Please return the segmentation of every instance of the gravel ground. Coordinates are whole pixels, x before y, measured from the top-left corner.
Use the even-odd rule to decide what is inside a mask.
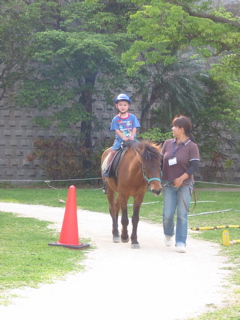
[[[194,239],[189,235],[186,254],[176,253],[174,246],[169,248],[164,246],[162,226],[139,221],[138,237],[141,249],[131,249],[130,243],[113,243],[111,233],[111,219],[109,215],[83,210],[78,210],[78,224],[80,243],[82,238],[91,238],[91,243],[96,249],[90,251],[85,262],[86,270],[73,275],[69,275],[65,280],[57,281],[52,284],[46,284],[37,289],[28,288],[13,291],[19,295],[10,306],[0,306],[0,314],[2,320],[74,319],[93,320],[100,318],[107,320],[133,319],[144,320],[181,320],[190,318],[211,310],[226,306],[226,298],[230,296],[227,279],[230,274],[227,260],[219,255],[220,245]],[[17,213],[21,216],[55,222],[56,229],[61,231],[65,209],[33,205],[27,205],[8,203],[0,203],[0,211]],[[53,246],[48,250],[54,250]]]

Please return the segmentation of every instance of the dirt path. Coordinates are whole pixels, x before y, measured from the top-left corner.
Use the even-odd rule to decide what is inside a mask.
[[[186,255],[175,252],[175,247],[166,248],[163,242],[162,226],[140,221],[138,234],[141,249],[137,250],[131,249],[130,244],[112,244],[111,229],[111,220],[109,215],[82,210],[78,210],[79,238],[91,238],[91,245],[97,248],[90,252],[86,261],[86,271],[73,275],[68,276],[66,280],[42,286],[38,289],[15,290],[22,296],[15,299],[13,304],[6,307],[0,306],[1,319],[5,320],[22,319],[27,320],[72,319],[93,320],[97,319],[112,320],[134,319],[143,320],[181,320],[196,316],[209,310],[224,306],[224,302],[228,293],[224,285],[229,274],[226,259],[219,255],[219,245],[193,239],[189,236]],[[55,222],[57,230],[61,230],[65,210],[61,208],[4,203],[0,203],[0,212],[14,212],[26,217],[32,217],[42,220]]]

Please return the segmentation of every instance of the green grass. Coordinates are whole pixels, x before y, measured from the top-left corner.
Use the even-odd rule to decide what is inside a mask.
[[[81,261],[84,257],[84,252],[55,247],[53,251],[46,243],[56,241],[56,233],[47,226],[51,223],[28,218],[21,218],[5,213],[0,215],[1,220],[0,229],[1,248],[0,252],[4,259],[1,258],[1,293],[3,297],[7,289],[24,286],[34,286],[61,277],[68,272],[72,272],[81,269]],[[199,188],[197,205],[191,204],[189,220],[189,229],[200,226],[240,225],[239,191],[224,192],[219,190],[215,191],[208,191]],[[240,320],[240,272],[239,268],[240,262],[240,244],[228,246],[222,246],[222,229],[218,230],[190,231],[191,235],[196,238],[214,242],[221,245],[221,253],[226,256],[232,263],[232,278],[229,279],[232,284],[236,300],[234,304],[229,308],[217,310],[194,319],[202,320],[217,319]],[[17,188],[1,189],[0,201],[30,204],[37,204],[58,207],[65,207],[65,203],[59,203],[59,199],[67,200],[68,189]],[[102,189],[77,189],[77,207],[84,209],[108,214],[108,205],[106,195],[102,194]],[[140,220],[156,223],[162,223],[163,196],[155,197],[148,191],[141,207]],[[240,228],[229,229],[231,240],[240,238]],[[132,208],[132,198],[129,204],[129,216],[131,216]],[[201,213],[207,214],[196,215]]]
[[[48,246],[48,243],[55,242],[60,235],[50,228],[53,223],[44,221],[40,221],[36,219],[19,217],[11,213],[6,213],[0,212],[0,300],[0,304],[6,305],[10,303],[13,296],[10,289],[21,288],[26,286],[35,287],[42,283],[50,283],[57,279],[63,278],[66,274],[83,270],[83,266],[80,262],[84,259],[86,250],[71,250],[55,246]],[[16,192],[15,203],[17,197],[29,192],[30,191],[21,189]],[[90,241],[81,239],[84,243]],[[10,201],[14,200],[11,195]]]

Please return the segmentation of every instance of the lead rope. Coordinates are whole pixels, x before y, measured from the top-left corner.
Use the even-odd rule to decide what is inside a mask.
[[[183,181],[183,184],[189,187],[189,191],[192,198],[192,194],[194,198],[194,206],[192,210],[193,211],[195,209],[198,196],[198,194],[196,188],[192,185],[188,183],[184,183]],[[182,200],[187,211],[189,212],[189,209],[186,204],[182,195]],[[172,185],[173,187],[173,182],[169,182],[164,185],[165,186]],[[180,190],[182,193],[181,189]]]

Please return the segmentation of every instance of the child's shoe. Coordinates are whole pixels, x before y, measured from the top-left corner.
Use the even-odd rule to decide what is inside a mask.
[[[106,169],[103,174],[103,177],[108,177],[109,173],[109,171],[110,170]]]

